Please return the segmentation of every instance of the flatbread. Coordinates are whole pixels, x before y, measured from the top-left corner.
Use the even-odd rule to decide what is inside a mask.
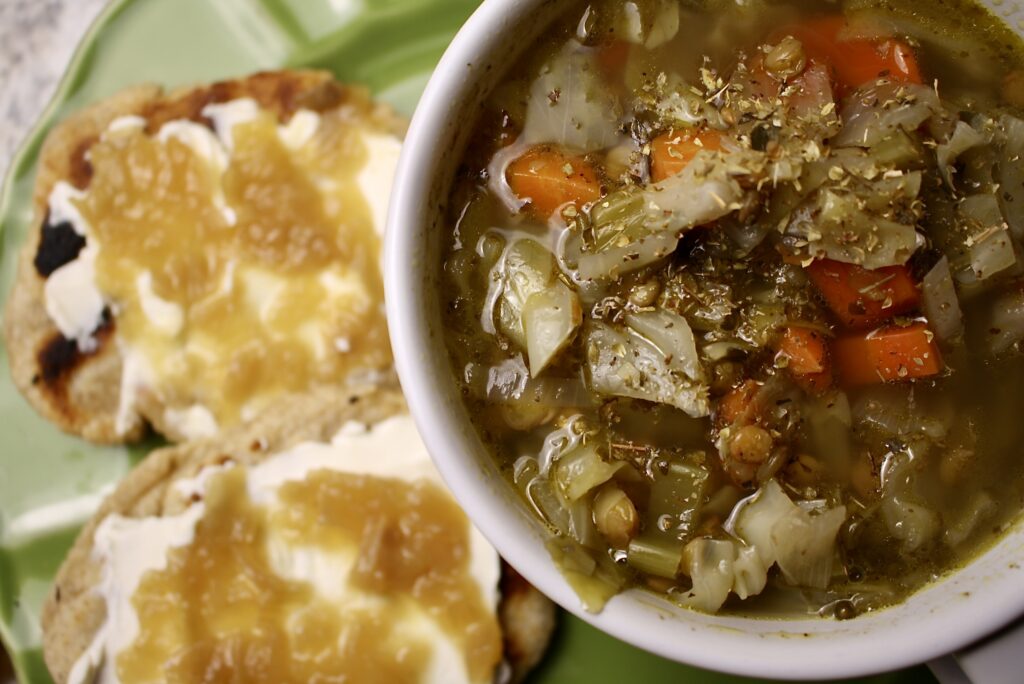
[[[45,311],[44,282],[34,264],[47,214],[48,199],[54,186],[63,179],[81,190],[87,187],[92,173],[86,153],[114,119],[132,114],[146,119],[148,132],[157,131],[167,120],[186,119],[210,125],[202,113],[204,106],[249,96],[284,122],[301,108],[322,112],[351,103],[367,109],[367,120],[381,130],[404,136],[405,122],[385,105],[371,104],[365,89],[338,84],[327,71],[279,71],[259,73],[246,78],[167,92],[152,84],[130,88],[67,117],[50,132],[41,150],[34,192],[32,225],[19,257],[16,280],[4,314],[4,334],[14,383],[38,412],[65,431],[98,443],[119,443],[136,441],[144,434],[147,422],[174,442],[185,438],[163,422],[163,408],[153,396],[140,396],[136,412],[125,420],[126,431],[120,434],[116,428],[123,365],[116,345],[117,321],[112,317],[97,334],[98,348],[94,353],[80,354],[75,343],[64,338]],[[266,410],[273,412],[292,398],[284,397]]]
[[[234,428],[217,437],[154,451],[120,483],[82,530],[61,568],[42,611],[45,661],[56,683],[64,684],[75,662],[84,653],[105,620],[106,609],[102,599],[93,590],[101,580],[102,564],[93,557],[93,538],[98,525],[111,513],[133,518],[179,514],[186,504],[172,494],[175,481],[192,478],[203,468],[229,460],[250,466],[304,441],[327,441],[349,420],[371,425],[407,410],[400,391],[370,388],[350,391],[320,389],[249,425]],[[504,565],[499,612],[505,638],[506,661],[497,679],[517,682],[538,663],[549,642],[555,623],[555,606],[509,567]]]

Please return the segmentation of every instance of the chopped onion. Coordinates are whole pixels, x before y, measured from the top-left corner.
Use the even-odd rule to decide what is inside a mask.
[[[963,333],[962,315],[955,287],[950,270],[948,260],[944,255],[925,276],[922,282],[922,308],[932,330],[941,341],[949,343],[961,337]]]
[[[535,377],[541,373],[562,350],[566,347],[582,320],[582,313],[578,297],[574,291],[557,279],[552,286],[530,296],[522,309],[522,322],[527,344],[531,375]]]

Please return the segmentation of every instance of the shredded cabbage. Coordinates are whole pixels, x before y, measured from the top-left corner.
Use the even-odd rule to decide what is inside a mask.
[[[602,81],[595,51],[585,47],[575,41],[570,42],[551,60],[531,86],[524,128],[521,139],[529,144],[554,143],[585,152],[608,148],[620,142],[619,121],[621,108],[613,92]]]
[[[582,312],[577,293],[557,279],[551,286],[530,296],[523,306],[521,317],[530,366],[531,375],[536,378],[569,343],[582,320]]]
[[[963,332],[962,315],[955,287],[949,266],[948,258],[942,257],[925,276],[922,282],[922,307],[931,329],[941,341],[948,343],[961,337]]]
[[[958,157],[969,149],[985,144],[985,138],[968,124],[962,121],[958,121],[949,139],[944,143],[940,143],[936,149],[936,156],[939,169],[946,183],[951,189],[955,189],[953,177],[954,169],[953,165]]]
[[[940,110],[940,101],[934,90],[924,85],[881,82],[859,90],[847,99],[839,114],[844,124],[840,133],[832,139],[833,145],[840,147],[872,147],[898,130],[913,131]]]
[[[634,398],[672,405],[695,417],[707,416],[710,412],[705,373],[697,353],[692,331],[684,318],[668,311],[633,313],[627,319],[627,325],[618,329],[602,321],[592,322],[587,338],[586,349],[588,373],[592,389],[601,394]]]

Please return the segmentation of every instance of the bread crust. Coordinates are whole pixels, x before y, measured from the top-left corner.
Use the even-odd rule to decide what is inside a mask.
[[[121,481],[80,533],[62,565],[42,610],[43,650],[45,661],[56,683],[64,684],[75,662],[85,652],[106,618],[105,603],[94,591],[101,579],[102,565],[93,555],[93,538],[100,523],[111,513],[133,518],[179,514],[189,503],[174,495],[174,483],[194,477],[205,467],[230,461],[250,466],[305,441],[329,441],[342,425],[352,420],[372,425],[407,410],[400,390],[375,388],[341,389],[318,389],[275,412],[266,413],[257,421],[225,431],[222,435],[154,451]],[[554,626],[555,609],[552,603],[503,564],[502,599],[499,614],[505,637],[506,669],[516,683],[537,663],[546,648]]]
[[[257,73],[250,77],[166,92],[156,84],[131,87],[69,116],[49,133],[41,149],[34,189],[32,223],[20,252],[15,282],[4,313],[4,334],[14,384],[39,413],[65,431],[100,444],[135,442],[144,435],[147,423],[174,442],[186,439],[163,421],[163,407],[156,398],[143,396],[133,414],[124,417],[124,433],[117,430],[123,364],[116,341],[116,317],[97,334],[99,345],[94,353],[80,354],[74,344],[65,339],[45,311],[44,280],[35,267],[50,194],[57,182],[67,181],[79,189],[87,188],[92,173],[86,153],[115,118],[132,115],[146,119],[148,132],[155,132],[166,122],[181,118],[212,125],[201,113],[206,105],[250,96],[285,123],[299,109],[326,111],[351,104],[363,110],[368,122],[382,130],[403,137],[406,123],[387,106],[372,103],[364,89],[340,84],[326,71],[278,71]],[[283,398],[266,409],[274,412],[289,398]]]

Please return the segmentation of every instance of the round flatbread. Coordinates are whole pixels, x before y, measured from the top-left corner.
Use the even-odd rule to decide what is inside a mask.
[[[15,283],[4,314],[4,331],[14,383],[38,412],[64,430],[98,443],[119,443],[139,440],[149,422],[160,433],[177,442],[186,438],[164,420],[164,408],[156,397],[142,394],[132,412],[118,423],[123,365],[116,342],[117,318],[109,315],[96,334],[97,350],[83,354],[74,340],[66,340],[46,312],[44,292],[45,279],[37,264],[50,195],[57,182],[66,181],[80,190],[89,186],[92,170],[87,157],[90,148],[114,120],[126,116],[138,116],[146,121],[146,130],[152,134],[169,121],[188,120],[212,127],[202,112],[206,106],[249,97],[284,123],[299,109],[322,113],[348,104],[361,109],[364,117],[374,128],[401,137],[407,124],[387,106],[373,103],[363,88],[338,84],[329,73],[321,71],[276,71],[256,74],[245,78],[167,92],[152,84],[133,87],[71,115],[51,131],[42,147],[33,197],[33,221],[20,255]],[[280,410],[276,400],[267,411]]]
[[[102,563],[93,555],[93,540],[97,527],[111,513],[133,518],[179,514],[187,503],[173,493],[177,481],[194,478],[205,467],[231,461],[243,465],[254,465],[303,441],[327,442],[344,425],[353,420],[370,426],[407,410],[399,391],[370,388],[357,390],[317,390],[250,424],[225,431],[221,436],[155,451],[126,476],[82,530],[61,568],[42,612],[45,661],[57,684],[65,683],[74,664],[86,650],[107,616],[103,599],[94,591],[101,579]],[[538,663],[549,642],[555,623],[554,605],[503,562],[499,616],[505,640],[505,661],[495,680],[517,682]]]

